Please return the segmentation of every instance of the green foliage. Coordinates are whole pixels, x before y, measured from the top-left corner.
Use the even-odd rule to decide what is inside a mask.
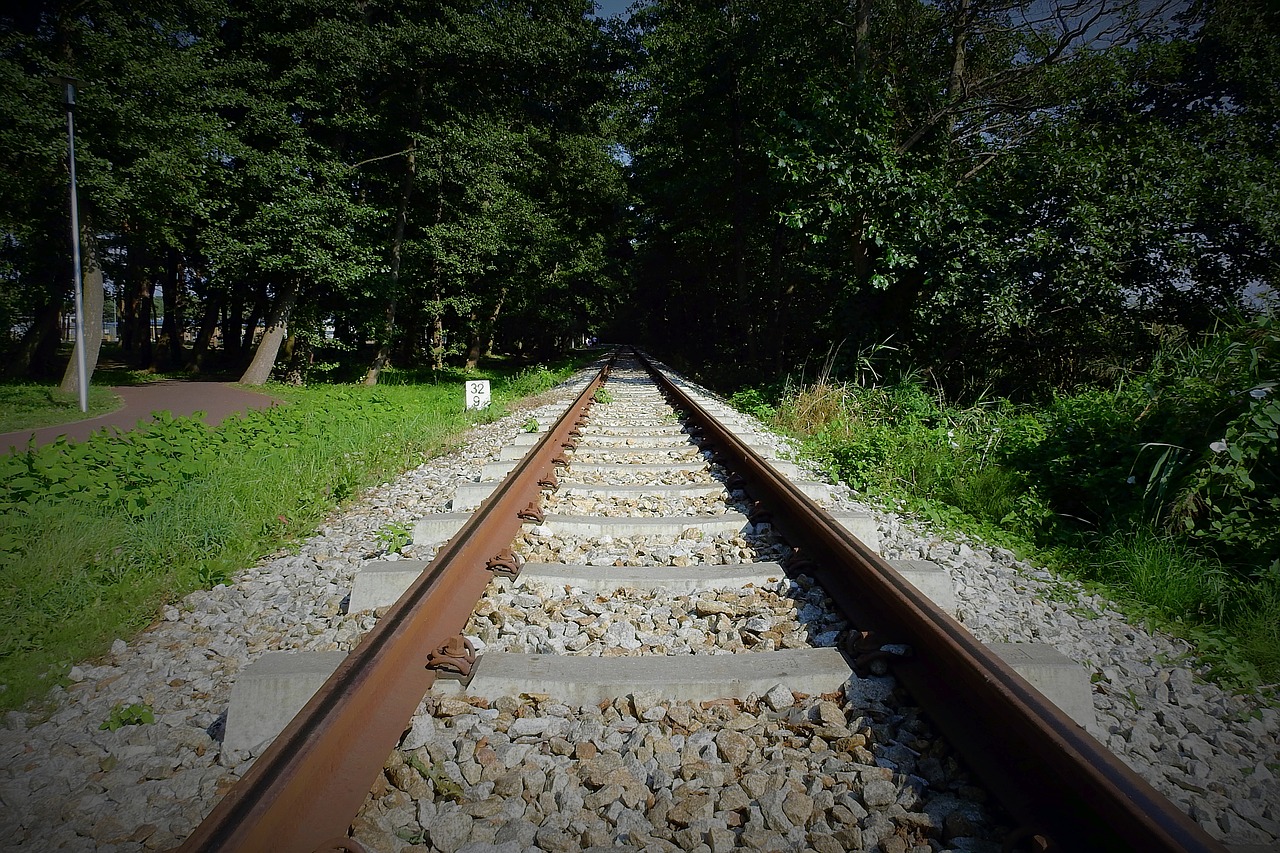
[[[116,731],[125,726],[151,724],[155,722],[155,717],[152,709],[148,705],[135,703],[126,706],[117,704],[112,710],[107,720],[99,726],[100,730]]]
[[[167,412],[157,412],[153,422],[120,438],[97,433],[87,441],[71,444],[61,437],[51,446],[1,458],[0,513],[31,512],[37,506],[56,506],[67,501],[114,506],[134,517],[142,516],[158,499],[164,499],[184,483],[203,475],[218,461],[218,449],[226,443],[196,418],[173,419]]]
[[[1106,388],[1058,394],[1043,407],[996,402],[966,407],[949,405],[913,381],[880,388],[831,381],[790,389],[777,404],[772,423],[801,437],[805,451],[852,486],[946,527],[963,529],[1024,552],[1035,551],[1078,576],[1096,581],[1140,612],[1197,641],[1223,678],[1238,684],[1280,674],[1276,624],[1280,624],[1280,484],[1277,480],[1276,336],[1272,319],[1227,324],[1195,344],[1169,345],[1147,372]],[[758,392],[740,393],[734,397],[743,406],[759,406]]]
[[[272,388],[290,403],[230,419],[214,430],[197,420],[165,418],[122,436],[99,435],[77,445],[62,443],[0,459],[0,593],[8,603],[8,617],[0,623],[0,683],[6,686],[0,702],[11,708],[43,690],[73,662],[96,653],[113,638],[145,626],[161,601],[177,598],[191,590],[230,580],[240,569],[289,538],[306,533],[338,503],[438,452],[471,422],[456,404],[457,384],[448,381],[438,385],[358,387]],[[400,531],[387,530],[388,547],[403,539]]]
[[[1171,537],[1139,529],[1131,532],[1113,534],[1098,541],[1093,547],[1092,561],[1098,579],[1136,601],[1142,602],[1164,620],[1183,619],[1194,622],[1222,623],[1230,603],[1235,596],[1238,584],[1220,563],[1197,556]]]
[[[777,410],[766,398],[761,390],[753,388],[746,388],[733,393],[729,400],[730,405],[737,409],[764,421],[770,421],[776,414]]]
[[[993,392],[1019,400],[1037,400],[1087,384],[1107,387],[1136,366],[1144,367],[1162,344],[1153,322],[1199,334],[1220,314],[1255,309],[1258,284],[1274,283],[1280,267],[1280,171],[1275,156],[1278,11],[1268,0],[1187,4],[1176,14],[1136,0],[1100,0],[1092,11],[1114,24],[1105,37],[1064,26],[1078,10],[1063,0],[1023,4],[934,2],[784,3],[769,0],[703,5],[656,0],[640,5],[632,22],[636,36],[635,175],[641,202],[633,328],[707,372],[731,374],[723,386],[756,386],[835,351],[836,374],[854,382],[859,350],[892,339],[895,366],[920,368],[954,400]]]
[[[504,382],[503,391],[513,397],[521,397],[530,396],[546,392],[564,378],[544,365],[538,365],[522,369]]]
[[[214,0],[132,9],[104,0],[90,0],[73,8],[38,2],[0,19],[0,85],[13,96],[0,101],[0,234],[0,320],[9,334],[0,343],[17,376],[51,370],[60,314],[68,299],[64,112],[53,74],[79,79],[76,118],[82,223],[102,244],[96,254],[121,296],[120,329],[126,357],[147,367],[243,368],[252,341],[240,342],[240,326],[250,315],[269,324],[289,313],[288,375],[333,371],[333,358],[313,367],[308,351],[328,323],[355,356],[371,337],[388,344],[393,362],[410,367],[424,355],[439,369],[445,356],[497,346],[541,354],[564,349],[620,300],[627,192],[613,137],[619,87],[616,40],[582,1],[530,6],[456,3],[361,8],[319,0],[239,6]],[[206,314],[223,316],[222,353],[187,352],[179,340],[158,348],[138,333],[151,315],[150,286],[163,284],[167,333]]]
[[[382,551],[386,553],[398,552],[413,542],[412,525],[408,523],[393,523],[385,526],[375,534],[375,539],[379,544]]]
[[[530,417],[521,426],[522,431],[529,433],[537,433],[540,429],[540,425],[536,418]]]
[[[602,385],[596,389],[592,398],[595,403],[606,405],[614,402],[614,395]]]

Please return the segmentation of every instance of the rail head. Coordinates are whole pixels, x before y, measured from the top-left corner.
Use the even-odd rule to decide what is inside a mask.
[[[880,644],[906,644],[913,654],[893,661],[893,672],[1027,833],[1048,839],[1049,849],[1226,853],[1222,846],[919,591],[720,422],[644,354],[636,352],[674,404],[685,410],[727,459],[726,466],[744,478],[748,492],[770,511],[774,524],[806,559],[806,573],[814,574],[856,628],[871,631]]]

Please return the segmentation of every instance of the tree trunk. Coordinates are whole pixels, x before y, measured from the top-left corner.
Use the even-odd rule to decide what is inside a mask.
[[[443,319],[443,307],[436,307],[432,315],[431,332],[431,362],[433,370],[438,371],[443,369],[444,340]],[[438,295],[437,290],[437,306],[439,306]]]
[[[769,278],[774,284],[772,303],[773,324],[768,336],[772,344],[772,358],[775,376],[781,376],[785,371],[787,320],[787,312],[795,287],[794,279],[790,280],[784,275],[784,258],[786,235],[786,230],[782,223],[775,223],[770,250]],[[762,310],[762,317],[767,315]]]
[[[259,323],[268,312],[269,306],[265,304],[267,298],[264,289],[258,291],[247,318],[243,319],[244,327],[240,334],[240,343],[237,358],[242,357],[253,345]]]
[[[98,257],[96,241],[86,227],[81,228],[83,251],[83,287],[84,333],[86,386],[90,381],[96,367],[103,335],[104,280],[103,273]],[[70,395],[79,395],[78,370],[78,353],[74,350],[62,379],[59,390]]]
[[[415,140],[411,140],[406,160],[406,172],[402,177],[399,204],[391,247],[390,270],[390,295],[385,312],[378,350],[364,380],[366,386],[376,385],[382,368],[386,366],[391,350],[394,335],[401,260],[408,210],[416,176]]]
[[[952,64],[948,80],[947,92],[952,101],[959,101],[963,96],[966,55],[966,44],[970,26],[970,0],[959,0],[954,21]],[[948,121],[948,143],[954,138],[957,119],[953,111]]]
[[[493,355],[496,333],[496,327],[508,290],[507,286],[503,285],[500,289],[496,303],[488,319],[485,331],[485,343],[482,351],[484,356],[489,357]]]
[[[39,378],[46,375],[50,363],[56,355],[60,339],[60,326],[59,319],[61,299],[61,288],[46,294],[46,301],[35,308],[32,324],[23,335],[12,362],[5,366],[4,374],[12,377]]]
[[[297,386],[305,385],[314,357],[310,335],[298,335],[296,331],[288,334],[284,349],[285,359],[284,381],[289,384]]]
[[[181,255],[175,250],[171,250],[168,256],[167,271],[167,279],[165,287],[165,307],[162,330],[162,340],[166,346],[168,360],[171,367],[175,368],[183,366],[185,355],[183,342],[185,295],[185,266]]]
[[[146,269],[143,279],[139,282],[133,306],[134,310],[134,328],[136,336],[136,363],[139,368],[146,369],[154,366],[154,354],[152,336],[152,322],[154,307],[154,293],[155,281],[151,269]]]
[[[223,347],[224,352],[229,360],[238,360],[241,352],[241,340],[243,332],[243,297],[239,289],[232,284],[229,298],[224,301],[225,312],[221,324]]]
[[[256,349],[252,361],[239,380],[242,385],[263,385],[270,375],[287,328],[288,318],[296,299],[297,289],[296,282],[290,279],[272,307],[263,336]]]
[[[464,371],[470,372],[476,369],[480,355],[482,342],[481,331],[477,314],[474,310],[468,314],[467,325],[467,353]]]
[[[191,356],[191,367],[197,373],[202,369],[205,358],[214,333],[217,328],[223,300],[221,294],[217,292],[209,293],[201,318],[200,326],[195,339]]]
[[[433,295],[434,299],[430,309],[431,317],[430,355],[433,371],[443,370],[444,339],[443,322],[442,279],[443,275],[438,251],[432,262]],[[443,219],[444,195],[442,185],[437,187],[437,204],[435,214],[435,225],[439,226]],[[437,165],[437,174],[443,174],[439,159]]]
[[[117,288],[118,296],[116,305],[117,325],[117,333],[122,352],[131,354],[135,352],[139,342],[139,334],[137,318],[137,309],[139,266],[136,262],[136,252],[131,248],[125,247],[125,273]]]
[[[731,138],[731,158],[730,173],[732,208],[731,219],[732,284],[735,291],[730,302],[738,308],[738,315],[735,319],[740,339],[747,343],[747,363],[756,364],[756,337],[750,330],[751,302],[748,296],[747,233],[746,210],[748,199],[745,185],[744,152],[745,144],[740,75],[736,64],[730,67],[729,119]],[[736,15],[731,11],[730,28],[736,31]]]
[[[870,49],[869,40],[870,12],[871,0],[854,0],[854,17],[855,21],[854,38],[855,69],[858,82],[865,80],[869,63]]]

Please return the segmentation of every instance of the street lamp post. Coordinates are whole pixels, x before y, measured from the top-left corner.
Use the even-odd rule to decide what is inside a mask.
[[[75,78],[64,77],[60,79],[64,86],[65,103],[69,144],[70,198],[71,227],[73,251],[73,287],[76,317],[76,328],[75,351],[77,358],[79,404],[81,412],[88,412],[88,390],[84,330],[83,284],[82,277],[75,162],[74,133]]]

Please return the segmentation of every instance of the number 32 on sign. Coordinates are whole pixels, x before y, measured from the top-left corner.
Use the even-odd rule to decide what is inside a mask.
[[[487,408],[490,404],[490,382],[485,379],[465,382],[465,409],[470,410]]]

